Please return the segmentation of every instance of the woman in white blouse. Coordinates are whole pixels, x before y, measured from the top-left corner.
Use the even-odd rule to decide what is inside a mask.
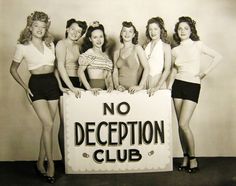
[[[54,120],[56,113],[58,104],[58,100],[61,94],[58,83],[58,74],[54,75],[55,67],[54,60],[55,62],[54,45],[50,37],[49,36],[48,31],[50,24],[48,15],[43,12],[38,12],[36,11],[27,17],[27,23],[26,27],[22,32],[17,45],[15,53],[10,69],[10,71],[15,80],[24,88],[29,99],[42,124],[42,129],[39,154],[37,163],[35,167],[37,172],[38,173],[46,178],[49,183],[54,183],[55,181],[54,173],[55,171],[53,159],[53,153],[52,149],[53,139],[53,126]],[[30,71],[31,75],[28,86],[25,83],[21,78],[17,71],[22,61],[26,61],[28,65],[28,70]],[[44,166],[45,157],[48,161],[46,169]]]
[[[170,72],[171,62],[171,48],[167,40],[167,32],[164,26],[164,22],[162,18],[158,17],[154,17],[154,18],[149,19],[146,28],[146,36],[149,40],[150,41],[145,49],[145,53],[148,60],[148,62],[150,69],[147,81],[147,87],[149,96],[153,95],[155,91],[159,90],[161,88],[165,88],[165,82]]]
[[[186,170],[190,173],[195,173],[198,169],[198,163],[195,157],[195,149],[194,138],[191,130],[189,124],[190,120],[198,102],[199,95],[200,91],[200,85],[201,81],[217,64],[220,60],[221,56],[216,52],[202,43],[199,39],[195,25],[195,21],[188,17],[180,17],[175,27],[174,39],[178,45],[178,46],[172,49],[172,53],[173,67],[169,83],[168,88],[172,89],[172,95],[173,99],[178,122],[179,126],[179,132],[180,140],[184,156],[182,164],[177,168],[181,171]],[[212,63],[204,71],[200,71],[200,58],[201,54],[205,54],[212,58]]]

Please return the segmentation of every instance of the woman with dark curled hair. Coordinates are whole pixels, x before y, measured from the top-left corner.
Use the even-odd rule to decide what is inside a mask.
[[[78,59],[80,55],[80,46],[78,42],[83,35],[85,34],[87,27],[87,25],[85,21],[80,21],[73,18],[72,18],[67,21],[66,26],[65,38],[57,42],[56,49],[57,66],[60,74],[62,86],[66,91],[70,91],[74,93],[76,97],[80,97],[80,93],[82,86],[82,82],[79,80],[77,72],[78,72]],[[60,114],[61,122],[59,132],[59,143],[61,151],[62,156],[62,160],[64,160],[64,141],[63,108],[63,100],[61,97],[60,104]]]
[[[198,164],[197,160],[195,156],[195,150],[194,137],[191,129],[189,125],[192,115],[197,105],[201,86],[201,82],[206,75],[216,66],[221,59],[221,55],[212,49],[206,46],[203,42],[199,41],[199,37],[197,34],[196,26],[196,22],[189,17],[180,17],[175,27],[174,39],[178,46],[172,49],[172,54],[173,66],[168,87],[168,88],[172,89],[172,96],[179,126],[179,135],[184,157],[182,164],[178,168],[179,171],[186,170],[190,173],[195,173],[198,169]],[[212,58],[212,63],[204,70],[200,72],[200,59],[202,53]]]
[[[149,42],[146,48],[145,49],[145,53],[148,60],[148,62],[150,69],[149,75],[147,81],[147,92],[150,96],[154,94],[155,92],[161,88],[165,88],[166,87],[165,82],[170,72],[171,62],[171,48],[169,44],[168,43],[167,36],[167,32],[164,26],[164,22],[162,18],[158,17],[154,17],[154,18],[149,19],[146,28],[146,37],[148,38]]]
[[[65,36],[66,38],[59,41],[56,46],[56,54],[58,65],[58,69],[60,73],[60,75],[63,81],[62,82],[63,87],[68,88],[74,93],[77,98],[80,94],[79,88],[82,88],[80,81],[77,74],[78,68],[78,61],[80,53],[80,48],[81,48],[78,43],[78,40],[85,34],[87,27],[87,26],[86,22],[82,21],[78,21],[73,18],[72,18],[67,21],[66,25],[66,29]]]
[[[121,49],[115,51],[114,56],[114,66],[113,77],[114,85],[116,90],[123,91],[127,90],[131,93],[134,93],[145,88],[146,81],[149,71],[149,66],[148,66],[146,57],[144,51],[140,45],[138,45],[138,33],[135,27],[132,23],[133,22],[126,22],[126,21],[122,23],[122,29],[120,35],[120,41],[123,45]]]
[[[78,74],[83,84],[86,89],[92,91],[94,95],[98,95],[100,90],[106,90],[110,93],[113,89],[113,85],[111,73],[113,68],[113,64],[106,53],[105,54],[107,40],[106,39],[105,31],[103,25],[101,24],[97,21],[95,21],[88,27],[85,38],[84,37],[84,42],[82,45],[82,50],[84,53],[80,55],[79,60],[79,65]],[[88,81],[85,75],[85,70],[87,69],[89,79]]]
[[[27,24],[20,37],[10,69],[10,71],[15,80],[24,88],[35,111],[42,124],[42,130],[38,160],[35,168],[38,174],[45,177],[49,183],[54,183],[55,179],[54,175],[55,171],[53,159],[53,126],[58,104],[58,100],[61,95],[61,92],[58,85],[59,79],[58,73],[55,69],[55,63],[54,45],[48,31],[50,23],[48,15],[43,12],[34,11],[27,19]],[[28,86],[24,83],[17,71],[22,61],[26,61],[31,75]],[[44,165],[45,157],[47,160],[47,169]]]

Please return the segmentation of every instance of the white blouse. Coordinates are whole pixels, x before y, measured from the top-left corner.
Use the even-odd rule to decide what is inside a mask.
[[[213,50],[204,45],[201,41],[194,41],[190,39],[187,40],[183,41],[182,41],[179,46],[176,47],[172,49],[172,57],[174,61],[174,64],[177,70],[176,79],[194,83],[200,83],[200,79],[197,75],[199,74],[200,70],[200,58],[202,53],[207,54],[209,50]]]
[[[150,69],[149,75],[154,76],[163,72],[164,64],[164,55],[163,44],[162,40],[159,40],[155,45],[152,51],[151,50],[151,42],[149,43],[145,49],[145,53],[148,60],[148,62]]]
[[[25,59],[28,65],[28,69],[31,70],[33,70],[45,65],[49,65],[52,66],[54,65],[55,57],[55,52],[54,45],[52,42],[50,45],[50,49],[43,41],[43,45],[44,49],[43,53],[41,52],[30,42],[29,44],[25,45],[21,44],[17,44],[15,53],[13,59],[14,62],[20,63]]]

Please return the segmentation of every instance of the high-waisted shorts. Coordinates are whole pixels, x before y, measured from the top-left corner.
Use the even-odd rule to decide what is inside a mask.
[[[84,90],[84,87],[82,83],[81,81],[80,83],[80,79],[77,77],[69,77],[70,80],[73,86],[77,88],[83,88]],[[61,78],[62,85],[64,88],[68,88],[68,87],[62,79]]]
[[[90,78],[89,83],[92,89],[93,88],[102,88],[100,89],[106,90],[106,86],[105,81],[104,79],[91,79]]]
[[[34,96],[30,96],[31,100],[34,101],[42,99],[47,100],[57,100],[62,94],[62,92],[60,91],[58,83],[54,74],[55,73],[50,73],[46,74],[32,75],[31,76],[29,80],[29,88],[31,91],[33,95]]]
[[[183,99],[190,100],[194,102],[198,103],[199,96],[201,87],[201,85],[197,83],[193,83],[180,80],[175,79],[175,80],[172,87],[172,98],[178,98]]]

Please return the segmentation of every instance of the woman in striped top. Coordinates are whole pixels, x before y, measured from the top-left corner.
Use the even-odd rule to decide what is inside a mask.
[[[79,65],[78,74],[83,84],[86,89],[92,91],[94,95],[98,95],[100,90],[106,90],[110,93],[113,89],[113,85],[111,73],[113,68],[113,64],[105,52],[107,42],[103,25],[96,21],[92,23],[89,27],[86,34],[84,41],[82,45],[82,52],[85,52],[79,56]],[[88,76],[88,81],[85,74],[85,70],[87,70]]]

